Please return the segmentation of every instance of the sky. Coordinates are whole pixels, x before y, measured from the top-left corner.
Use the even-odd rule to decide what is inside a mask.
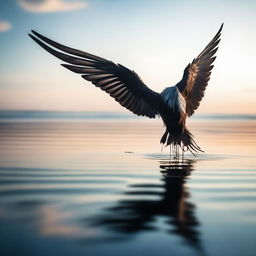
[[[205,94],[197,113],[237,113],[256,114],[256,77],[255,73],[256,45],[256,1],[248,0],[241,1],[235,0],[172,0],[71,0],[1,0],[0,8],[0,109],[23,110],[97,111],[126,111],[108,95],[83,79],[77,74],[71,72],[60,66],[62,62],[51,55],[37,45],[27,35],[32,29],[62,44],[94,54],[121,64],[135,71],[150,88],[158,92],[162,91],[165,87],[174,85],[181,79],[185,66],[198,55],[217,32],[223,21],[224,27],[215,65]]]

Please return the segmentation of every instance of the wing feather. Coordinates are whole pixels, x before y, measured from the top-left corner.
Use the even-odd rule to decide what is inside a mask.
[[[153,118],[158,114],[161,101],[160,95],[147,87],[135,72],[119,64],[114,63],[105,59],[92,54],[65,46],[54,41],[32,30],[33,35],[29,33],[29,36],[43,48],[56,57],[66,62],[63,66],[69,70],[79,74],[86,80],[91,82],[96,86],[106,92],[124,107],[136,114]]]
[[[184,97],[186,101],[186,112],[188,116],[191,116],[194,112],[199,106],[202,99],[204,95],[204,92],[207,86],[210,79],[211,71],[214,66],[212,65],[217,56],[214,56],[218,49],[218,45],[220,41],[221,32],[223,27],[223,23],[218,32],[210,42],[198,56],[185,68],[182,80],[176,85]]]

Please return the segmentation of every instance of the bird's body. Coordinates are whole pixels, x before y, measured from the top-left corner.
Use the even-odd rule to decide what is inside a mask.
[[[192,135],[186,127],[186,118],[191,116],[198,107],[203,96],[206,87],[208,83],[215,58],[214,55],[218,49],[218,45],[223,24],[215,36],[201,53],[185,68],[183,76],[180,82],[173,86],[165,88],[160,94],[147,87],[135,72],[119,64],[116,64],[100,57],[65,46],[45,37],[34,31],[32,31],[34,35],[29,34],[31,38],[46,50],[68,64],[61,64],[66,68],[76,73],[81,74],[84,79],[91,82],[96,86],[106,92],[124,107],[138,115],[154,118],[158,115],[163,119],[166,130],[162,137],[160,142],[164,145],[174,147],[176,154],[180,147],[183,152],[188,150],[192,153],[202,151],[194,140]]]
[[[161,93],[162,103],[159,112],[162,119],[166,127],[166,131],[162,137],[160,143],[169,145],[172,144],[177,145],[175,144],[181,145],[182,140],[182,136],[185,130],[186,116],[186,102],[184,98],[181,94],[176,86],[171,86],[173,87],[168,87],[164,89]],[[187,145],[184,141],[182,145]]]

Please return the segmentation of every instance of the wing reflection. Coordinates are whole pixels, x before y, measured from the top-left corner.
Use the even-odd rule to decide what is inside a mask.
[[[159,231],[159,228],[163,229],[173,235],[181,236],[185,241],[192,246],[199,249],[201,248],[200,238],[200,234],[198,230],[199,223],[195,215],[195,207],[192,203],[188,201],[189,195],[187,189],[184,185],[186,181],[186,177],[189,176],[193,168],[193,160],[188,160],[181,162],[173,162],[162,160],[160,166],[162,176],[160,184],[134,184],[129,186],[129,191],[125,193],[128,198],[118,202],[117,205],[109,208],[101,215],[90,219],[91,224],[95,226],[106,227],[108,230],[118,234],[127,235],[131,238],[131,235],[139,232],[151,230],[152,231]],[[159,223],[160,220],[164,221],[160,226]]]

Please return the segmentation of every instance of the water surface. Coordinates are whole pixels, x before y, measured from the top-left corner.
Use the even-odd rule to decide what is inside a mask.
[[[236,117],[231,118],[205,117],[192,120],[188,124],[197,142],[206,152],[195,157],[188,154],[183,162],[170,161],[167,148],[161,151],[159,141],[164,130],[160,120],[153,120],[130,118],[109,114],[106,119],[103,112],[97,115],[76,114],[76,118],[67,116],[71,113],[54,113],[55,116],[18,114],[2,113],[0,117],[0,255],[9,255],[138,255],[255,255],[256,251],[256,164],[256,119],[251,116]]]

